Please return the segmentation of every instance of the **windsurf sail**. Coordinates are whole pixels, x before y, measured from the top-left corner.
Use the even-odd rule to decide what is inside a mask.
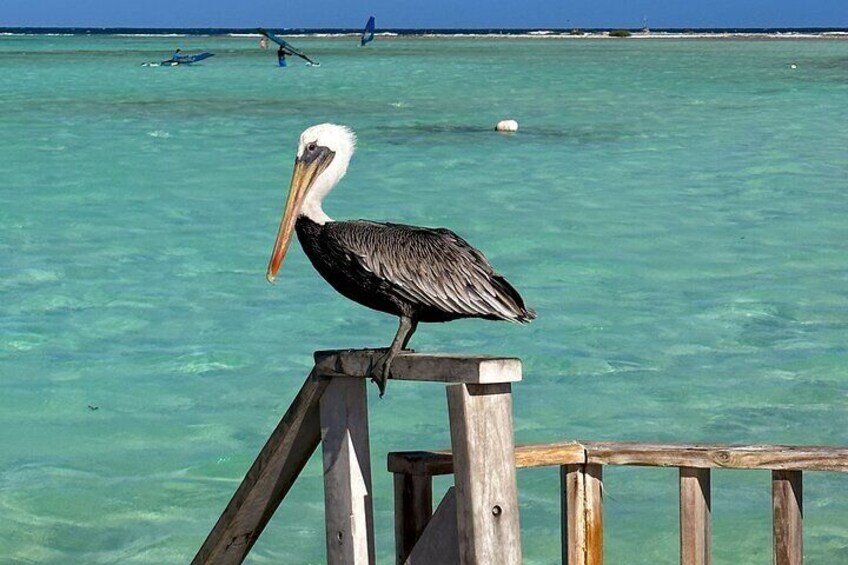
[[[362,47],[374,39],[375,16],[370,16],[361,35],[360,43]]]
[[[289,43],[262,28],[258,28],[257,32],[266,37],[281,47],[286,53],[300,57],[312,65],[317,66],[321,64],[313,60],[303,53],[296,49]]]

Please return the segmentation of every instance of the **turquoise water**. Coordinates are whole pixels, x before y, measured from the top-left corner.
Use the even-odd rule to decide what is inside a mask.
[[[397,39],[358,49],[353,38],[298,41],[323,66],[276,69],[273,53],[260,53],[253,38],[2,37],[0,41],[0,560],[4,563],[185,563],[192,557],[303,380],[315,349],[387,345],[395,331],[395,320],[348,302],[331,291],[295,246],[274,287],[263,280],[300,131],[315,122],[335,121],[353,126],[361,141],[348,176],[325,203],[329,215],[451,227],[481,248],[540,314],[528,328],[473,320],[420,328],[412,344],[419,350],[511,354],[525,360],[525,379],[514,389],[517,442],[599,439],[848,445],[848,41],[597,41]],[[609,563],[676,563],[677,555],[676,471],[613,467],[606,471],[606,549]],[[385,400],[369,392],[379,561],[393,560],[392,490],[384,455],[391,450],[448,446],[444,392],[438,385],[390,383]],[[713,474],[714,555],[718,563],[771,563],[769,473],[726,471]],[[250,556],[250,563],[321,563],[324,557],[320,461],[314,458]],[[828,564],[848,561],[848,502],[842,475],[806,474],[806,562]],[[544,468],[519,473],[525,562],[552,563],[559,559],[558,471]],[[178,43],[185,50],[213,50],[218,56],[194,68],[144,68],[140,62],[165,58]],[[521,122],[520,133],[505,137],[489,130],[507,116]]]

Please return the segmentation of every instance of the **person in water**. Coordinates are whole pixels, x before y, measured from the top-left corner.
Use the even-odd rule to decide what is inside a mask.
[[[178,61],[182,58],[183,58],[182,52],[180,48],[177,48],[174,53],[172,57],[173,62],[174,61]]]
[[[280,46],[277,52],[278,59],[278,63],[280,67],[285,67],[287,66],[286,55],[287,53],[283,46]]]

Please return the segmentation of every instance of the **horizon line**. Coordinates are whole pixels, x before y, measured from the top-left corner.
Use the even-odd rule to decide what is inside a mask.
[[[82,25],[64,26],[18,25],[8,26],[0,25],[0,30],[96,30],[100,31],[117,30],[195,31],[202,30],[220,32],[256,33],[258,27],[230,27],[208,26],[197,27],[167,26],[114,26]],[[514,31],[518,32],[535,31],[567,32],[575,29],[585,31],[605,31],[623,29],[636,32],[645,28],[637,26],[633,27],[620,26],[582,27],[578,26],[560,27],[409,27],[381,28],[379,32],[412,31]],[[848,26],[764,26],[760,27],[738,26],[704,27],[682,26],[649,28],[653,31],[767,31],[800,30],[848,31]],[[360,32],[362,27],[268,27],[264,29],[306,32]]]

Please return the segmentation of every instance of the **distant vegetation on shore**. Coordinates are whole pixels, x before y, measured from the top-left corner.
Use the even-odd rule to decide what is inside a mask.
[[[616,29],[618,30],[614,30],[610,31],[608,35],[611,37],[622,37],[624,38],[629,37],[632,35],[630,31],[625,29]]]

